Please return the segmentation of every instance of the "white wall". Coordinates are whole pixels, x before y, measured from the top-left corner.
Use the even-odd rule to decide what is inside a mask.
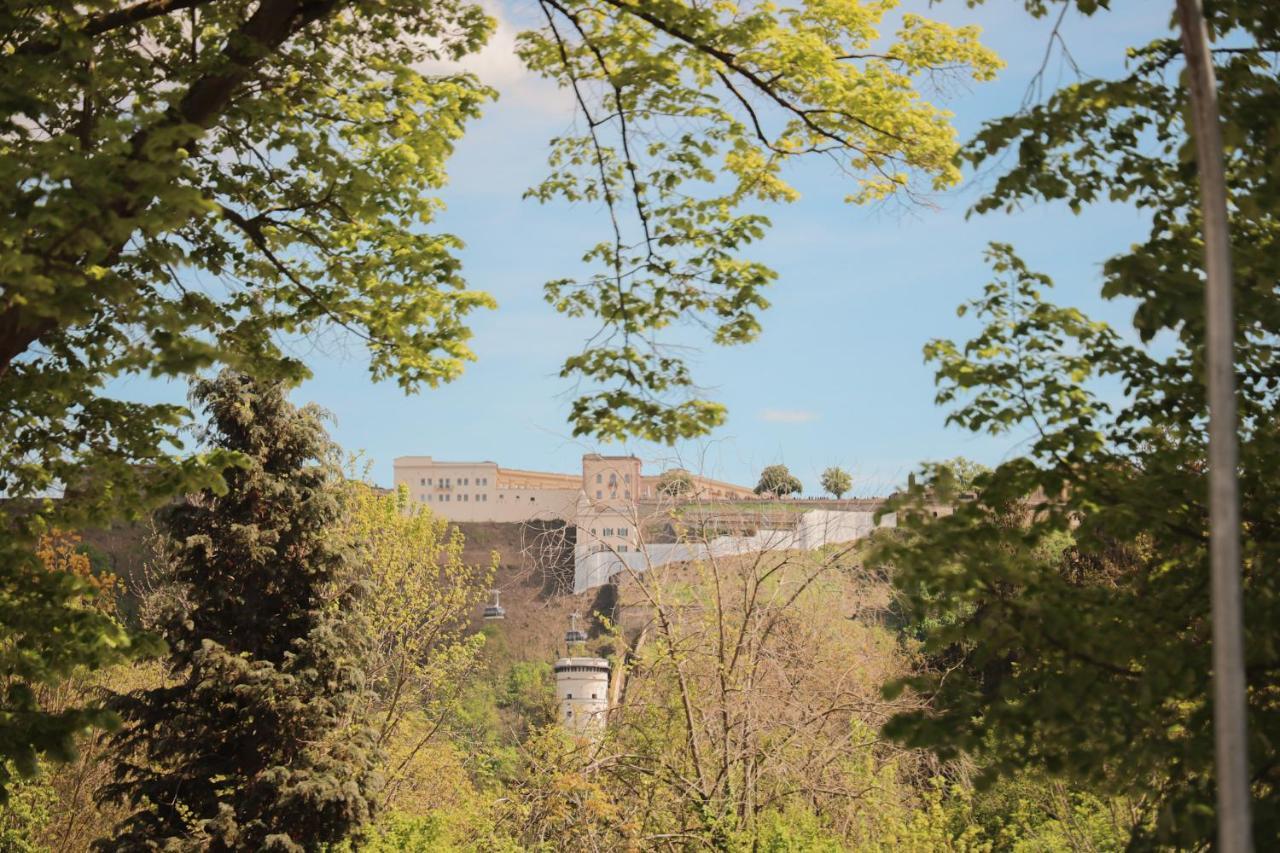
[[[814,550],[825,545],[854,541],[868,536],[875,527],[874,513],[813,510],[803,513],[794,530],[762,530],[751,536],[720,536],[706,543],[643,544],[638,551],[625,553],[602,552],[589,554],[581,551],[576,555],[574,592],[578,594],[608,582],[611,576],[628,569],[640,573],[648,568],[676,562],[686,562],[738,554],[788,550]],[[896,527],[896,518],[892,513],[881,519],[880,527]]]

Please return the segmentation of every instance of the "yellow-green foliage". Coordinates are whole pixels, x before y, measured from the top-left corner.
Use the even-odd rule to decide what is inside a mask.
[[[775,270],[744,255],[770,227],[762,206],[794,201],[800,196],[784,177],[784,166],[794,158],[823,153],[849,177],[848,201],[859,203],[951,186],[961,178],[955,160],[958,145],[948,112],[921,97],[921,84],[940,74],[990,80],[1002,63],[979,43],[976,27],[954,27],[909,13],[891,37],[881,34],[893,0],[797,0],[793,2],[693,2],[689,0],[568,0],[542,4],[546,25],[520,36],[520,55],[531,68],[572,90],[588,130],[553,140],[549,177],[528,192],[541,202],[602,203],[614,214],[584,258],[591,268],[586,276],[557,278],[546,285],[546,299],[565,315],[596,317],[610,332],[566,360],[561,373],[599,386],[574,401],[574,433],[614,437],[633,435],[668,441],[705,432],[723,421],[725,407],[711,400],[689,399],[696,386],[684,358],[662,343],[665,329],[694,315],[704,321],[715,344],[731,345],[755,339]]]
[[[490,566],[470,565],[462,559],[464,540],[458,528],[411,501],[406,488],[384,495],[359,482],[348,486],[340,534],[356,549],[355,579],[364,585],[366,594],[359,599],[357,621],[372,646],[365,680],[373,688],[371,705],[365,709],[379,730],[379,742],[389,753],[385,798],[391,800],[416,787],[430,775],[411,772],[422,750],[455,708],[484,640],[483,635],[470,631],[470,622],[487,589],[497,557]]]

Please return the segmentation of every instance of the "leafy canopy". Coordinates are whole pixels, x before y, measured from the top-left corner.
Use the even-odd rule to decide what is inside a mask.
[[[672,469],[661,474],[658,481],[657,488],[659,495],[671,497],[684,497],[693,493],[695,486],[692,476],[688,471],[681,469]]]
[[[1104,263],[1103,296],[1134,298],[1136,342],[1072,309],[1046,301],[1050,278],[1027,267],[1007,245],[991,248],[995,279],[967,308],[983,326],[968,344],[934,340],[925,351],[937,368],[938,402],[953,407],[949,421],[976,432],[1029,437],[1020,455],[975,479],[976,499],[959,503],[953,516],[899,513],[906,535],[886,540],[879,556],[892,567],[911,622],[933,625],[924,649],[948,674],[904,681],[931,700],[932,710],[899,716],[889,730],[907,743],[980,756],[989,779],[1031,768],[1081,780],[1096,790],[1129,793],[1152,804],[1135,841],[1191,848],[1210,844],[1215,834],[1207,541],[1206,412],[1203,382],[1203,250],[1194,157],[1184,120],[1187,96],[1179,81],[1180,43],[1169,36],[1132,50],[1131,70],[1122,79],[1071,82],[1041,104],[986,126],[965,151],[975,165],[1009,151],[1017,156],[977,209],[1059,199],[1080,210],[1096,200],[1125,200],[1150,214],[1147,238]],[[1221,46],[1214,52],[1221,89],[1236,280],[1246,643],[1255,830],[1258,838],[1280,837],[1280,778],[1273,758],[1280,727],[1275,676],[1280,637],[1280,588],[1273,567],[1280,556],[1280,425],[1280,287],[1280,77],[1273,58],[1280,45],[1280,10],[1269,4],[1226,2],[1209,7],[1209,26]],[[923,503],[938,480],[939,465],[899,506]],[[1144,345],[1161,334],[1160,348]]]
[[[268,379],[300,379],[307,371],[283,343],[339,328],[365,343],[373,378],[394,380],[409,391],[453,380],[470,358],[468,317],[495,303],[461,278],[457,237],[432,231],[446,159],[492,92],[468,74],[432,74],[423,69],[478,49],[493,27],[479,7],[461,0],[8,0],[0,5],[0,258],[0,490],[8,499],[0,525],[0,647],[21,650],[0,664],[16,686],[14,713],[0,716],[0,754],[22,758],[61,747],[89,718],[41,716],[26,699],[33,685],[57,683],[74,666],[99,667],[132,653],[132,641],[105,622],[70,613],[79,588],[53,575],[30,587],[34,542],[52,527],[73,529],[112,518],[134,518],[177,494],[221,487],[219,474],[236,456],[222,448],[179,458],[185,407],[122,400],[111,381],[131,377],[183,377],[224,366]],[[564,313],[596,316],[604,335],[565,363],[564,373],[592,386],[571,411],[575,431],[607,439],[635,435],[667,441],[704,432],[724,420],[723,407],[694,397],[693,376],[660,335],[679,320],[706,324],[719,344],[751,340],[773,271],[741,254],[765,232],[759,204],[795,198],[780,171],[795,156],[826,155],[859,181],[850,198],[862,201],[947,186],[958,180],[949,116],[920,97],[918,83],[950,68],[986,80],[999,65],[971,28],[953,28],[908,14],[895,38],[881,41],[876,28],[893,3],[806,0],[781,6],[614,0],[540,0],[546,25],[521,37],[521,55],[531,68],[573,89],[586,131],[552,141],[550,177],[530,192],[540,200],[604,202],[613,231],[585,255],[597,272],[548,284],[547,297]]]
[[[976,27],[954,28],[908,12],[893,39],[882,39],[878,29],[896,2],[806,0],[790,3],[698,3],[680,0],[539,0],[546,26],[521,36],[520,54],[529,66],[571,90],[583,129],[552,140],[549,177],[528,192],[533,199],[600,204],[609,212],[605,236],[582,256],[590,272],[548,282],[545,297],[560,313],[596,318],[601,329],[581,352],[565,361],[561,375],[584,382],[588,390],[572,404],[573,432],[607,439],[634,436],[665,442],[702,434],[724,421],[724,406],[698,397],[695,382],[670,333],[678,323],[704,326],[718,345],[753,341],[775,271],[745,255],[769,227],[763,204],[794,201],[799,195],[783,176],[786,165],[797,157],[825,156],[853,182],[848,201],[862,203],[949,187],[960,179],[948,113],[920,98],[919,85],[937,73],[960,73],[986,81],[1001,65],[978,41]]]
[[[452,379],[470,355],[463,316],[492,300],[463,288],[455,258],[456,238],[428,233],[445,159],[466,123],[491,93],[467,75],[425,76],[415,68],[427,59],[461,55],[482,43],[490,24],[474,7],[458,2],[337,2],[333,0],[166,0],[136,3],[17,0],[0,4],[0,257],[0,489],[7,499],[0,522],[0,647],[18,652],[0,670],[15,686],[11,709],[0,716],[0,752],[29,770],[34,753],[62,754],[74,732],[102,718],[69,711],[56,719],[37,712],[25,698],[34,686],[55,684],[78,665],[96,669],[136,653],[145,645],[102,618],[75,612],[78,581],[51,574],[30,583],[35,539],[53,527],[72,529],[114,518],[133,518],[175,494],[221,487],[219,473],[237,455],[222,448],[177,459],[185,407],[118,400],[107,384],[120,376],[184,377],[218,362],[269,377],[300,377],[306,369],[281,351],[280,338],[310,334],[337,323],[368,342],[373,373],[412,387]]]
[[[762,472],[758,482],[753,491],[759,495],[768,495],[783,497],[793,494],[798,494],[803,491],[803,486],[799,479],[792,475],[787,467],[781,463],[765,467]]]
[[[852,489],[852,476],[845,470],[837,466],[832,466],[824,470],[821,477],[821,486],[827,492],[838,498]]]

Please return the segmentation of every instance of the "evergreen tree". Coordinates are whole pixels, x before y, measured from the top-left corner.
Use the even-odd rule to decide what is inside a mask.
[[[341,512],[340,476],[317,409],[291,406],[283,382],[263,382],[229,371],[195,386],[194,397],[210,415],[208,442],[244,456],[243,466],[225,471],[226,491],[205,490],[166,511],[163,520],[176,548],[172,578],[185,592],[163,631],[170,645],[171,684],[121,698],[119,711],[129,724],[117,739],[123,756],[105,796],[120,798],[137,809],[99,849],[304,850],[345,838],[370,817],[375,752],[368,730],[349,722],[361,689],[361,646],[347,616],[358,590],[339,588],[345,556],[329,535]]]

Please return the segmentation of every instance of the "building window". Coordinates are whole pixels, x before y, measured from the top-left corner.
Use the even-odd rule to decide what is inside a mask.
[[[535,501],[535,497],[534,496],[530,496],[529,498],[530,502],[534,502]]]
[[[604,536],[608,537],[613,535],[613,528],[604,528],[603,533]]]
[[[596,493],[597,499],[601,499],[602,497],[602,490],[597,490]]]
[[[624,477],[624,482],[629,484],[631,482],[631,478],[630,474],[625,474]]]
[[[611,499],[616,499],[617,495],[617,491],[612,491],[611,494]]]
[[[594,535],[597,533],[596,529],[592,528],[590,531],[591,534]]]
[[[424,502],[427,500],[427,496],[424,494],[420,496],[420,502]]]
[[[597,698],[597,694],[596,693],[592,693],[591,696],[592,699],[596,699]]]
[[[420,485],[426,486],[426,479],[424,478],[420,478]]]
[[[626,499],[630,499],[631,498],[631,494],[630,490],[626,490],[624,495]]]
[[[596,481],[598,484],[602,482],[602,474],[598,473],[596,475]]]
[[[573,698],[573,694],[572,693],[568,693],[567,695],[566,693],[566,698],[571,700]]]
[[[628,528],[624,527],[617,528],[617,534],[620,536],[625,536],[628,532]]]
[[[617,551],[620,553],[624,553],[628,551],[628,548],[626,544],[617,546]]]

